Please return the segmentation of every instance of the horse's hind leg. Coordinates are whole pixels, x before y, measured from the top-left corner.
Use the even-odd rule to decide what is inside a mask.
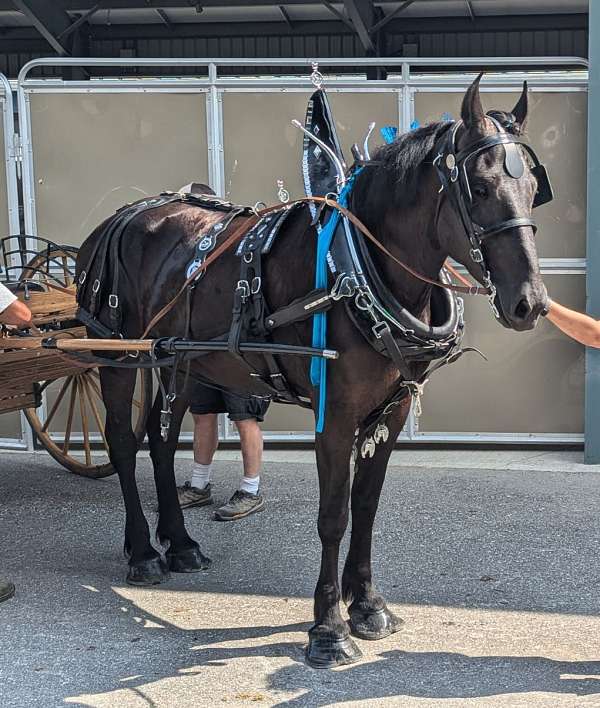
[[[378,444],[374,457],[365,459],[361,458],[359,450],[351,496],[352,522],[351,540],[342,578],[343,599],[349,603],[349,623],[352,634],[358,637],[371,640],[380,639],[399,630],[403,622],[388,609],[384,599],[376,590],[372,581],[371,553],[372,549],[372,530],[389,458],[399,434],[405,422],[410,406],[410,399],[397,408],[388,420],[389,436],[387,442]]]
[[[101,388],[106,409],[106,435],[109,448],[110,459],[118,474],[124,500],[126,513],[125,538],[125,551],[129,558],[128,583],[138,585],[150,585],[160,583],[168,578],[168,571],[156,550],[151,545],[148,524],[141,505],[135,478],[137,443],[132,427],[131,420],[132,402],[136,378],[136,370],[122,370],[103,367],[100,371]]]
[[[315,623],[309,631],[309,643],[306,653],[307,663],[315,668],[329,668],[355,662],[362,656],[360,651],[349,635],[348,626],[340,614],[339,602],[341,596],[339,584],[339,546],[347,526],[350,485],[350,469],[349,464],[353,439],[353,427],[338,422],[343,420],[343,415],[328,422],[328,430],[317,437],[316,446],[320,493],[318,530],[322,545],[321,569],[315,592],[314,609]]]
[[[150,453],[154,468],[154,474],[159,506],[159,518],[157,533],[160,542],[169,546],[166,556],[170,570],[174,572],[195,572],[208,568],[211,561],[202,554],[198,545],[188,534],[185,527],[183,514],[178,499],[174,470],[174,461],[182,420],[188,406],[188,400],[179,395],[172,403],[172,415],[168,439],[163,442],[160,431],[160,416],[162,404],[162,397],[160,391],[155,400],[147,425]]]

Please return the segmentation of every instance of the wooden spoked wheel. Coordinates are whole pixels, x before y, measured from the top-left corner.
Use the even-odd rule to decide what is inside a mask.
[[[52,350],[42,350],[35,362],[38,392],[43,395],[43,405],[37,408],[25,408],[24,413],[40,445],[67,470],[79,475],[92,478],[102,478],[114,473],[108,454],[108,446],[104,429],[105,411],[102,398],[98,369],[94,367],[83,368]],[[23,284],[23,294],[19,294],[32,311],[34,324],[42,335],[61,337],[86,337],[85,329],[76,320],[76,310],[74,274],[78,248],[51,244],[32,258],[23,269],[20,279]],[[132,410],[132,427],[139,444],[143,441],[147,417],[152,401],[152,372],[139,368]]]
[[[78,248],[71,246],[60,246],[52,244],[31,259],[23,269],[20,276],[20,281],[37,281],[50,287],[57,285],[63,288],[69,288],[74,285],[75,275],[75,266],[78,253]]]
[[[98,371],[94,368],[72,371],[64,378],[43,383],[41,387],[46,395],[46,415],[42,416],[42,408],[26,408],[24,413],[42,447],[58,462],[69,471],[82,476],[93,478],[106,477],[116,472],[108,459],[108,445],[104,430],[104,411]],[[132,425],[139,444],[143,441],[147,416],[152,400],[152,384],[151,371],[140,369],[133,402]]]

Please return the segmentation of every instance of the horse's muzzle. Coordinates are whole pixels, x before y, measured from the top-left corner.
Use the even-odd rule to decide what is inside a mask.
[[[541,284],[534,289],[527,285],[511,296],[499,289],[496,303],[500,316],[500,322],[505,327],[517,331],[526,331],[534,329],[538,321],[544,306],[545,299],[545,287]]]

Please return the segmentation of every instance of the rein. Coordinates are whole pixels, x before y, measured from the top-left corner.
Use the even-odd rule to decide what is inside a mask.
[[[146,338],[154,326],[168,314],[192,282],[227,250],[242,239],[249,230],[259,222],[262,217],[283,207],[304,203],[316,203],[336,209],[354,225],[361,233],[383,253],[413,277],[427,284],[463,294],[472,295],[490,295],[489,288],[473,285],[446,262],[445,266],[464,286],[440,282],[421,274],[392,254],[372,233],[364,223],[349,210],[329,197],[312,196],[297,199],[287,203],[282,202],[255,212],[255,216],[250,217],[223,241],[189,276],[172,299],[154,315],[142,334],[141,339]]]

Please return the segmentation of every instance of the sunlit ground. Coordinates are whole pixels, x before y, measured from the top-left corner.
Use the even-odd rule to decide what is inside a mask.
[[[316,529],[317,487],[314,467],[296,457],[272,459],[265,464],[264,485],[268,510],[237,524],[215,524],[209,508],[186,512],[188,528],[214,562],[206,573],[173,576],[170,582],[152,589],[131,588],[123,583],[126,568],[122,553],[123,510],[117,478],[92,482],[64,473],[44,456],[3,455],[0,470],[0,577],[9,577],[18,585],[16,598],[0,605],[0,706],[158,706],[281,705],[302,706],[356,705],[425,706],[600,706],[600,524],[600,476],[597,469],[585,469],[574,455],[519,453],[464,458],[464,468],[458,452],[446,456],[439,450],[428,460],[422,451],[406,467],[395,467],[388,476],[375,532],[374,562],[377,584],[396,613],[407,621],[402,632],[377,642],[357,641],[364,655],[359,663],[331,671],[313,671],[303,663],[303,649],[312,615],[312,594],[318,573],[319,545]],[[219,502],[229,496],[236,484],[240,466],[235,460],[219,461],[213,490]],[[139,487],[151,528],[157,519],[149,460],[140,461]],[[178,478],[183,481],[191,461],[178,460]]]

